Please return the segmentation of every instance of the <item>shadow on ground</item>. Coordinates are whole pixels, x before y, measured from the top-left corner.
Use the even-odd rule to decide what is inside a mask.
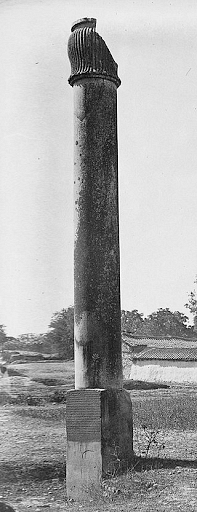
[[[173,459],[169,458],[149,457],[146,458],[142,457],[135,457],[134,467],[136,471],[140,472],[140,471],[156,469],[173,469],[177,467],[178,466],[184,468],[193,468],[197,469],[197,460],[193,460]]]
[[[0,466],[0,475],[1,483],[10,481],[8,483],[24,480],[43,481],[57,478],[61,480],[65,479],[65,466],[58,461],[54,461],[53,463],[33,464],[35,465],[27,464],[24,466],[17,463],[16,465],[9,463],[2,463]],[[175,469],[176,467],[197,469],[197,461],[191,460],[152,458],[135,457],[134,462],[130,470],[134,470],[138,472],[146,471],[156,469]]]

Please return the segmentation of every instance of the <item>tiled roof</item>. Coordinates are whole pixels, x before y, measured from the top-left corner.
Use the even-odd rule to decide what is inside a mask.
[[[146,345],[149,347],[159,347],[164,348],[169,347],[175,348],[180,347],[187,348],[185,347],[192,348],[197,348],[197,340],[193,339],[186,338],[154,337],[144,337],[146,336],[139,337],[135,337],[125,333],[123,333],[122,336],[123,344],[125,340],[125,344],[132,346],[130,347],[141,345]]]
[[[148,348],[136,354],[132,355],[132,359],[135,360],[154,360],[152,359],[161,360],[174,360],[181,361],[179,360],[186,361],[197,361],[197,348],[162,348],[152,347],[154,348]]]
[[[139,340],[162,340],[166,339],[173,340],[171,339],[178,340],[188,340],[193,341],[191,340],[197,341],[197,336],[196,339],[192,338],[166,335],[160,335],[155,336],[147,335],[139,335],[133,334],[127,331],[122,331],[122,335],[130,339]]]

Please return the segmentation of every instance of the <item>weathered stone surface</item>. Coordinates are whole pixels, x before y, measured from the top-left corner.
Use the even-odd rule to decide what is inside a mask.
[[[116,93],[116,87],[112,82],[105,80],[84,79],[75,85],[75,104],[74,108],[75,124],[75,145],[74,178],[75,208],[75,235],[74,258],[75,302],[76,387],[100,387],[105,388],[110,386],[121,387],[122,377],[121,344],[119,245],[118,208],[117,144]]]
[[[119,214],[118,209],[118,159],[117,136],[117,88],[120,84],[117,72],[117,65],[102,38],[95,31],[96,19],[87,18],[74,23],[68,46],[68,52],[71,64],[71,75],[68,83],[74,86],[74,184],[75,218],[74,271],[74,299],[75,323],[74,327],[75,347],[75,390],[69,392],[67,398],[66,424],[67,434],[67,492],[69,497],[80,500],[86,497],[92,489],[99,489],[102,474],[113,475],[116,470],[126,468],[130,465],[133,455],[132,409],[130,397],[122,387],[121,325],[120,296]]]
[[[112,389],[110,390],[105,390],[101,398],[102,408],[101,412],[102,424],[101,430],[102,430],[101,440],[102,444],[102,467],[103,473],[112,475],[116,473],[116,471],[123,470],[127,470],[131,465],[133,458],[133,423],[132,406],[130,396],[126,390],[122,389],[117,390]]]
[[[68,497],[78,500],[84,499],[91,490],[99,490],[102,476],[113,475],[120,470],[126,469],[131,465],[133,457],[133,438],[132,415],[132,407],[129,394],[124,390],[111,390],[87,389],[85,390],[72,390],[68,392],[67,399],[67,413],[66,418],[67,440],[67,446],[66,481]]]
[[[68,54],[71,64],[71,75],[69,79],[70,85],[73,85],[78,79],[88,77],[106,78],[116,84],[117,88],[121,82],[117,74],[118,67],[111,54],[105,42],[102,38],[96,31],[96,19],[92,18],[84,18],[74,23],[72,27],[68,43]]]
[[[95,388],[122,387],[121,332],[120,301],[119,223],[118,218],[118,164],[117,141],[117,87],[120,82],[117,76],[117,66],[103,39],[95,31],[95,19],[84,19],[74,25],[69,41],[69,57],[71,61],[71,75],[70,82],[74,87],[74,134],[75,139],[74,168],[75,223],[74,267],[75,337],[75,388]]]

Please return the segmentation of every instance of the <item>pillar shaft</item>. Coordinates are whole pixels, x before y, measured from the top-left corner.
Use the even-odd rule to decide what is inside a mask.
[[[117,137],[117,87],[120,81],[117,75],[117,66],[103,40],[95,31],[94,27],[75,24],[69,47],[69,55],[73,72],[70,78],[70,82],[74,87],[74,171],[75,217],[74,274],[74,298],[75,320],[74,334],[75,338],[75,388],[104,388],[113,387],[120,388],[122,383],[121,336],[120,292],[119,224],[118,217],[118,160]]]
[[[75,371],[77,388],[100,387],[105,388],[109,386],[121,387],[122,374],[121,369],[120,297],[119,231],[118,226],[118,188],[117,165],[117,105],[116,98],[117,94],[115,84],[107,80],[90,78],[79,80],[74,88],[74,117],[75,149],[74,182],[75,204],[75,231],[74,264],[75,322]]]

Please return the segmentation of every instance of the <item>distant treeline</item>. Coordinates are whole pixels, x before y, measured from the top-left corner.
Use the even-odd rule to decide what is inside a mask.
[[[16,338],[6,336],[4,325],[0,325],[0,342],[4,352],[12,350],[30,351],[53,354],[64,359],[71,359],[74,355],[74,308],[72,306],[55,313],[52,317],[48,330],[45,334],[36,335],[34,334],[24,334]],[[122,332],[127,332],[137,336],[149,336],[191,338],[195,339],[197,336],[194,326],[189,325],[189,321],[188,317],[178,311],[172,312],[167,308],[163,309],[161,308],[146,317],[137,310],[128,311],[122,310],[121,317]]]

